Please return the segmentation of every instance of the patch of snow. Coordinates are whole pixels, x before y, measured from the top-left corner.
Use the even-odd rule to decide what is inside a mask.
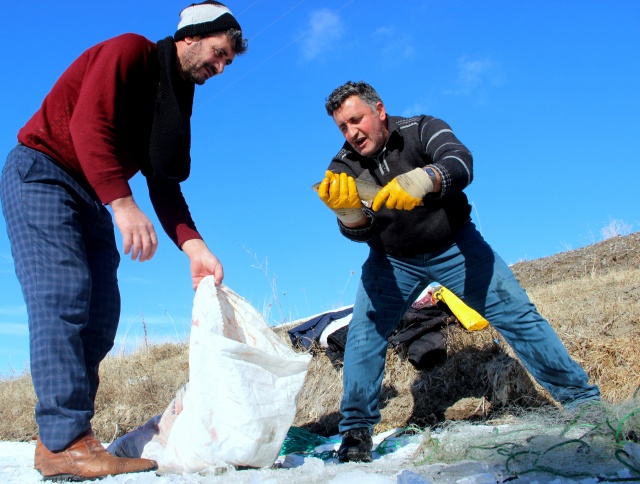
[[[334,458],[326,458],[327,452],[337,450],[340,440],[338,436],[332,437],[327,443],[315,448],[315,454],[305,455],[292,454],[280,457],[273,468],[242,470],[231,468],[213,468],[201,473],[180,475],[174,474],[160,475],[150,472],[106,477],[101,483],[109,484],[122,483],[133,484],[198,483],[253,484],[295,484],[299,483],[348,484],[363,482],[370,484],[491,484],[505,481],[531,484],[538,483],[567,484],[594,484],[600,481],[595,477],[573,479],[542,472],[530,473],[520,477],[509,476],[502,462],[464,460],[453,463],[435,463],[423,464],[416,457],[428,434],[396,435],[396,431],[391,431],[374,436],[374,459],[372,463],[340,463]],[[28,484],[42,482],[42,477],[33,468],[34,442],[0,442],[0,483],[13,483]],[[478,433],[507,432],[511,430],[509,426],[468,426],[451,430],[432,431],[431,436],[441,440],[458,441],[461,445]],[[610,478],[614,473],[618,479],[630,479],[632,475],[627,468],[610,466],[606,469]],[[634,443],[627,443],[625,450],[635,465],[640,458],[640,447]],[[322,453],[324,460],[318,457]]]

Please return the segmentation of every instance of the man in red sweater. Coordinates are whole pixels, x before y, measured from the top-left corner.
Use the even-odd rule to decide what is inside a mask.
[[[144,459],[123,459],[110,455],[93,435],[91,426],[98,383],[98,366],[114,344],[120,310],[117,270],[120,258],[116,244],[112,218],[105,205],[109,205],[123,240],[124,253],[142,262],[153,258],[158,242],[154,226],[134,201],[128,180],[140,170],[147,179],[150,198],[164,230],[189,259],[193,288],[207,275],[213,275],[219,285],[224,277],[223,267],[198,233],[180,188],[190,171],[190,122],[195,84],[202,84],[221,72],[248,48],[239,24],[226,6],[218,2],[209,0],[184,8],[175,34],[156,43],[136,34],[124,34],[89,48],[65,71],[44,100],[40,109],[18,133],[18,145],[10,152],[0,181],[2,204],[17,274],[23,290],[29,316],[31,373],[37,397],[36,418],[39,430],[34,466],[47,479],[81,479],[157,469],[156,462]]]

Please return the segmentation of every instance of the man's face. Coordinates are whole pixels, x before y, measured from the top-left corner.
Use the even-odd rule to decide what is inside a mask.
[[[381,102],[378,102],[375,110],[361,100],[359,96],[353,95],[345,100],[341,106],[333,112],[333,119],[348,143],[360,154],[364,156],[371,156],[376,154],[383,148],[388,136],[386,113],[384,106]]]
[[[188,37],[185,39],[185,47],[184,52],[180,57],[180,65],[183,77],[199,85],[204,84],[206,80],[223,72],[225,67],[231,64],[235,56],[231,41],[225,33],[204,38],[200,37]]]

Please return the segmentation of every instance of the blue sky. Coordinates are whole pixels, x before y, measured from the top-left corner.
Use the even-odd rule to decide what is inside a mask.
[[[348,80],[364,80],[376,87],[391,115],[429,114],[444,119],[475,156],[475,180],[467,190],[476,224],[495,250],[509,263],[546,256],[603,240],[602,229],[613,224],[630,233],[640,229],[638,188],[640,155],[640,28],[640,2],[633,0],[600,1],[418,0],[392,2],[377,0],[229,0],[228,5],[241,23],[250,49],[220,76],[197,88],[192,121],[192,175],[182,187],[200,232],[226,269],[225,283],[265,313],[270,324],[302,318],[352,302],[367,247],[347,241],[338,233],[334,217],[311,190],[344,140],[324,109],[324,100],[333,89]],[[0,149],[3,159],[15,143],[17,131],[35,111],[60,74],[86,47],[123,32],[136,32],[156,41],[174,33],[184,2],[156,0],[63,1],[23,0],[3,3],[5,57],[0,86],[3,115],[0,119]],[[144,327],[151,341],[174,341],[188,338],[193,297],[187,259],[164,234],[150,206],[143,179],[138,174],[131,182],[135,199],[160,232],[160,246],[152,262],[138,263],[123,257],[119,273],[123,304],[116,352],[141,344]],[[4,220],[0,218],[0,375],[24,370],[28,362],[27,317],[20,287],[16,280]]]

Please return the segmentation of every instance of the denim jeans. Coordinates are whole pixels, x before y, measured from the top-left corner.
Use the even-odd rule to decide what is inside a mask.
[[[38,401],[35,412],[41,441],[51,451],[61,451],[77,436],[90,428],[99,381],[98,367],[113,345],[120,314],[120,296],[117,281],[117,270],[120,258],[115,241],[114,228],[110,213],[102,204],[50,158],[42,153],[18,144],[10,153],[3,169],[0,188],[3,209],[13,257],[26,304],[29,319],[31,376]]]
[[[341,404],[342,419],[339,428],[341,434],[350,428],[371,427],[380,421],[379,401],[388,345],[387,339],[410,305],[431,282],[437,282],[450,290],[487,319],[513,349],[530,374],[560,403],[569,408],[588,400],[599,399],[599,388],[588,384],[588,375],[571,357],[549,323],[539,313],[504,261],[491,249],[472,223],[468,223],[458,234],[453,244],[441,250],[408,257],[393,257],[372,249],[362,268],[362,274],[349,327],[344,360],[344,392]]]

